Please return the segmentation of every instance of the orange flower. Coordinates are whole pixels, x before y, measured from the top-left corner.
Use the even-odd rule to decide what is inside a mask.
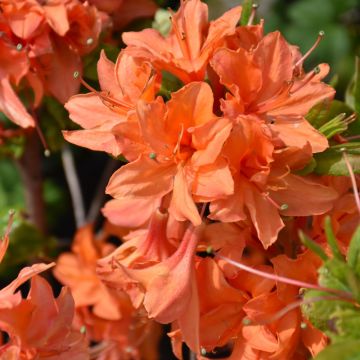
[[[209,23],[207,19],[208,15],[207,5],[198,0],[190,0],[186,1],[182,1],[179,9],[177,13],[172,15],[172,27],[169,35],[165,38],[154,29],[146,29],[140,32],[129,32],[123,34],[123,40],[128,47],[126,51],[137,56],[150,60],[159,71],[165,70],[171,72],[185,83],[193,81],[203,80],[208,62],[214,50],[222,45],[225,37],[234,33],[236,25],[240,17],[241,7],[236,7],[230,10],[217,20]]]
[[[278,232],[285,226],[279,214],[294,216],[303,216],[323,213],[330,210],[337,195],[334,190],[312,179],[291,174],[290,171],[300,169],[305,166],[311,156],[311,150],[308,146],[303,149],[289,148],[275,151],[270,131],[262,121],[252,116],[241,116],[237,120],[227,141],[224,145],[223,153],[229,160],[235,185],[234,193],[222,199],[212,201],[210,205],[210,219],[228,222],[243,221],[250,218],[255,227],[258,236],[264,247],[266,248],[276,241]],[[306,204],[302,199],[312,193]]]
[[[132,120],[138,100],[143,99],[149,101],[153,100],[159,87],[158,77],[152,73],[151,66],[137,58],[132,57],[123,52],[118,57],[116,64],[111,62],[102,51],[97,67],[101,91],[72,97],[65,105],[70,114],[72,120],[84,128],[84,130],[68,131],[63,132],[65,139],[69,142],[95,150],[105,151],[116,157],[122,153],[130,159],[134,158],[131,154],[132,150],[131,145],[131,127],[137,128],[137,122]],[[114,126],[122,124],[128,129],[127,135],[130,139],[119,139],[113,131]]]
[[[116,224],[129,227],[138,226],[146,222],[154,210],[160,205],[161,199],[172,191],[169,211],[177,221],[183,221],[188,219],[195,225],[199,225],[201,220],[192,195],[196,194],[198,201],[206,201],[222,197],[233,192],[233,181],[225,160],[220,155],[222,146],[229,134],[231,126],[230,121],[224,118],[217,118],[212,111],[212,93],[210,87],[205,83],[195,82],[187,85],[172,95],[172,99],[165,104],[159,96],[156,101],[150,103],[140,102],[137,107],[137,112],[139,120],[139,136],[143,145],[143,152],[138,159],[120,168],[111,178],[107,187],[106,192],[116,198],[105,206],[103,212],[110,221]],[[137,211],[137,223],[131,223],[127,217],[130,212],[142,208],[141,216]]]
[[[35,123],[14,91],[11,84],[19,85],[22,79],[27,80],[23,83],[34,91],[34,107],[38,106],[46,90],[61,102],[65,102],[68,98],[79,90],[79,83],[72,78],[75,70],[81,70],[80,56],[95,48],[102,24],[96,8],[75,0],[67,1],[50,1],[41,5],[38,1],[32,0],[3,0],[0,5],[1,14],[0,19],[0,109],[10,120],[23,127],[33,127]]]
[[[115,251],[113,258],[111,255],[99,262],[98,272],[100,276],[109,286],[121,289],[127,292],[131,298],[134,305],[137,309],[142,303],[146,310],[149,318],[153,318],[162,323],[168,323],[177,320],[179,324],[180,328],[193,329],[187,343],[198,352],[198,344],[196,340],[198,336],[198,331],[191,315],[197,315],[197,294],[196,281],[194,275],[194,253],[197,245],[200,228],[194,229],[191,225],[187,230],[177,250],[169,257],[161,261],[145,262],[138,258],[137,262],[127,265],[126,258],[121,258],[120,253]],[[197,336],[193,337],[194,331]]]
[[[1,357],[7,358],[13,354],[17,354],[16,358],[27,359],[41,358],[54,359],[76,359],[81,360],[89,358],[87,346],[83,336],[79,332],[71,330],[71,324],[74,313],[74,303],[70,293],[65,287],[57,299],[53,298],[52,290],[49,284],[39,276],[32,277],[30,291],[27,298],[23,300],[11,308],[2,309],[0,313],[0,328],[8,333],[10,340],[0,348]]]
[[[309,142],[312,148],[312,152],[321,152],[328,147],[327,139],[313,128],[304,118],[308,111],[317,103],[326,99],[331,99],[334,95],[334,89],[319,81],[328,74],[328,65],[322,64],[306,75],[299,75],[299,60],[291,47],[278,32],[267,34],[254,49],[247,50],[242,47],[236,50],[220,49],[215,53],[211,61],[211,65],[219,76],[221,83],[227,87],[231,93],[226,95],[226,100],[222,102],[222,107],[226,116],[235,118],[239,115],[255,115],[264,122],[272,133],[272,137],[286,146],[294,146],[302,148]]]
[[[87,226],[78,230],[72,246],[73,253],[66,253],[61,255],[58,260],[54,272],[55,277],[62,283],[71,289],[74,299],[76,307],[88,306],[92,306],[94,314],[104,319],[113,320],[121,319],[121,307],[117,295],[105,286],[96,275],[96,264],[97,260],[113,251],[114,247],[102,241],[94,239],[94,237],[91,226]]]

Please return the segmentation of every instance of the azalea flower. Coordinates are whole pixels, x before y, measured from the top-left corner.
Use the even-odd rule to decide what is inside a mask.
[[[151,103],[139,102],[137,108],[137,114],[139,121],[138,137],[143,145],[142,152],[137,159],[122,167],[112,176],[107,187],[106,192],[113,196],[115,200],[110,201],[103,210],[106,217],[115,224],[126,226],[139,226],[147,221],[164,196],[172,192],[169,210],[176,220],[181,221],[188,219],[195,225],[199,225],[201,221],[192,193],[197,193],[199,201],[205,201],[222,197],[233,192],[233,182],[227,164],[220,155],[222,146],[230,131],[231,125],[229,120],[216,117],[212,111],[212,93],[210,88],[206,83],[195,82],[187,85],[172,95],[172,99],[165,104],[161,96]],[[142,216],[137,215],[137,223],[132,224],[127,219],[127,214],[136,209],[139,205],[142,209]],[[126,130],[116,128],[122,136],[126,137]]]
[[[79,229],[75,237],[72,247],[73,253],[65,253],[60,256],[55,267],[54,272],[55,277],[62,283],[70,288],[76,305],[76,307],[88,306],[92,306],[93,313],[101,318],[111,320],[117,320],[121,318],[121,304],[116,295],[102,283],[96,274],[96,263],[98,259],[113,251],[114,247],[102,241],[96,240],[95,241],[91,226],[87,226]]]
[[[1,34],[0,39],[0,109],[10,120],[23,127],[34,127],[35,123],[33,118],[27,111],[14,90],[13,85],[32,89],[34,94],[33,108],[38,106],[45,92],[49,93],[61,102],[65,102],[72,95],[79,91],[79,82],[73,80],[73,72],[81,70],[80,56],[88,53],[95,48],[102,25],[100,15],[95,7],[82,3],[77,0],[65,1],[51,1],[41,4],[34,0],[23,0],[17,1],[5,0],[0,3],[1,12],[0,21]]]
[[[84,128],[84,130],[67,131],[63,132],[65,139],[69,142],[95,150],[108,152],[114,156],[118,156],[122,153],[130,159],[132,159],[132,147],[131,133],[136,132],[138,125],[134,114],[137,102],[142,99],[149,101],[153,100],[159,88],[159,77],[152,72],[151,65],[137,58],[132,57],[123,52],[118,57],[116,64],[110,62],[102,50],[97,66],[101,91],[97,93],[94,89],[91,93],[74,96],[64,105],[70,114],[72,120]],[[129,140],[117,137],[113,128],[121,124],[127,128],[127,133]]]
[[[153,29],[146,29],[139,32],[128,32],[123,34],[123,40],[128,47],[126,51],[133,55],[147,59],[160,71],[168,71],[176,76],[185,83],[195,81],[204,80],[204,78],[209,59],[216,48],[222,47],[225,37],[234,34],[236,25],[239,20],[241,11],[241,7],[235,7],[227,12],[221,17],[214,21],[209,23],[208,18],[208,10],[207,5],[198,0],[181,1],[179,10],[171,16],[172,27],[167,37],[163,37],[159,32]]]
[[[1,309],[0,320],[0,328],[8,333],[10,340],[4,345],[0,347],[0,353],[2,357],[12,356],[23,359],[45,358],[50,359],[78,359],[80,360],[89,359],[87,345],[83,336],[77,331],[71,330],[71,324],[74,313],[74,303],[71,295],[68,289],[64,288],[57,299],[53,298],[52,290],[49,284],[39,276],[34,276],[31,281],[31,287],[27,299],[24,299],[16,305],[10,308]]]
[[[328,74],[329,68],[327,64],[321,64],[308,74],[299,74],[299,59],[293,49],[284,39],[279,32],[274,32],[265,36],[254,46],[248,50],[240,47],[236,50],[218,49],[211,60],[211,65],[220,78],[220,82],[228,88],[230,92],[222,102],[222,108],[225,115],[235,119],[239,115],[249,115],[258,117],[270,130],[274,139],[279,141],[284,146],[295,146],[301,148],[310,143],[313,152],[321,152],[328,147],[327,139],[310,125],[304,117],[313,106],[319,102],[333,98],[335,90],[320,81]]]

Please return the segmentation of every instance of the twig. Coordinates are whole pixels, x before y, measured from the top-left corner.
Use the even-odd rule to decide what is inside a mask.
[[[196,354],[190,350],[189,353],[189,360],[196,360]]]
[[[83,199],[80,185],[76,171],[75,165],[72,153],[69,146],[66,143],[61,150],[61,157],[65,175],[70,192],[74,213],[77,229],[85,224],[85,211]]]
[[[117,160],[110,158],[107,163],[97,187],[95,194],[91,203],[90,208],[87,215],[87,222],[90,223],[95,222],[96,219],[99,213],[100,209],[103,204],[105,196],[105,189],[111,175],[119,165],[119,163]]]

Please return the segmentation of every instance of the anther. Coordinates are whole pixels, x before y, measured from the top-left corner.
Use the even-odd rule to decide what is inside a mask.
[[[243,325],[248,326],[251,324],[251,320],[249,318],[245,317],[242,321]]]
[[[149,153],[149,158],[153,160],[155,160],[157,156],[158,155],[154,152],[150,152],[152,153]]]
[[[86,42],[87,45],[92,45],[94,43],[94,39],[90,37],[90,38],[87,39]]]
[[[16,46],[16,50],[19,51],[21,51],[23,49],[23,45],[20,43],[19,42]]]
[[[280,210],[284,211],[288,209],[289,207],[289,205],[285,203],[280,206]]]
[[[307,328],[307,324],[305,322],[301,322],[300,327],[302,329],[306,329]]]
[[[316,66],[313,71],[315,74],[319,74],[320,72],[320,67],[318,66]]]
[[[205,356],[207,353],[206,349],[202,347],[201,346],[200,352],[202,356]]]
[[[213,254],[213,250],[212,246],[208,246],[206,250],[206,253],[211,254]]]
[[[49,149],[45,149],[44,152],[44,156],[46,157],[50,157],[51,153]]]
[[[79,71],[75,71],[73,74],[74,79],[80,78],[79,77],[80,74]]]
[[[83,325],[80,329],[80,333],[83,334],[87,333],[86,332],[86,327],[84,326]]]

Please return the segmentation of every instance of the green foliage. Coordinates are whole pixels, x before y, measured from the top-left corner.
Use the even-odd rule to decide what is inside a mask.
[[[8,249],[0,267],[0,276],[3,278],[14,278],[18,271],[18,267],[42,257],[48,252],[54,249],[56,245],[54,238],[50,238],[45,236],[34,226],[29,223],[18,218],[17,222],[14,222],[10,236],[10,240]]]
[[[21,182],[20,177],[16,168],[10,160],[3,159],[0,163],[0,210],[5,212],[7,218],[8,214],[8,209],[20,209],[24,207],[24,201],[23,188]]]
[[[358,305],[360,298],[360,225],[356,230],[351,240],[347,255],[347,260],[345,260],[339,249],[337,241],[330,224],[330,219],[325,219],[325,231],[329,245],[333,254],[333,258],[328,258],[322,257],[324,262],[318,271],[319,275],[318,282],[323,289],[319,290],[309,290],[305,292],[304,301],[302,308],[303,313],[308,317],[312,324],[326,333],[331,338],[331,345],[317,356],[315,360],[330,359],[334,359],[341,354],[341,359],[358,359],[360,340],[360,310]],[[309,246],[309,248],[314,249],[318,253],[317,248]],[[325,288],[333,290],[327,292]],[[306,241],[304,243],[308,245]]]
[[[316,360],[360,360],[360,351],[359,353],[360,345],[360,340],[347,340],[349,341],[344,341],[328,347],[317,356]]]
[[[355,174],[356,173],[360,173],[360,142],[352,142],[339,145],[332,146],[325,151],[314,156],[316,161],[316,166],[314,169],[314,173],[320,175],[349,176],[349,171],[346,164],[344,159],[343,152],[346,151],[348,159]]]

